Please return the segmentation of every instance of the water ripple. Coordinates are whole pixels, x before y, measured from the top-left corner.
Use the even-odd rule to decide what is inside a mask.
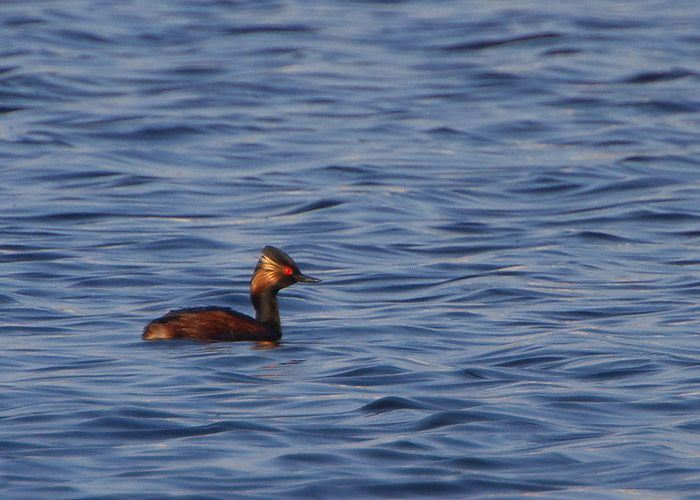
[[[171,2],[144,6],[77,0],[37,2],[0,5],[3,44],[0,50],[0,154],[4,164],[0,198],[0,333],[3,339],[0,401],[2,498],[309,498],[570,498],[693,497],[699,489],[697,455],[700,305],[698,122],[697,7],[596,0],[584,7],[546,2],[511,7],[494,1],[465,6],[462,2]],[[260,248],[270,244],[286,249],[321,285],[289,287],[278,294],[284,333],[279,346],[140,341],[143,324],[175,307],[219,305],[253,314],[247,288]]]

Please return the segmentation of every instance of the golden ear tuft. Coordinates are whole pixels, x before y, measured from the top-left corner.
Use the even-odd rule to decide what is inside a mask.
[[[260,268],[263,270],[271,272],[279,272],[281,267],[280,264],[275,261],[266,255],[262,255],[259,262]]]

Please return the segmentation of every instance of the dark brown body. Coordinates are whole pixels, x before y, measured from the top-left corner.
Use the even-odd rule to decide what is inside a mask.
[[[142,337],[145,340],[178,339],[189,339],[215,341],[244,341],[277,342],[282,335],[277,298],[278,291],[297,282],[317,283],[321,280],[303,275],[290,257],[279,249],[267,246],[263,250],[252,277],[250,287],[250,298],[256,313],[255,319],[227,308],[219,307],[190,308],[173,310],[148,324],[145,328]]]
[[[173,339],[188,339],[215,341],[278,341],[281,337],[281,331],[276,331],[268,326],[248,316],[228,308],[218,307],[208,307],[204,308],[193,308],[173,310],[148,324],[143,332],[143,339],[148,340]]]

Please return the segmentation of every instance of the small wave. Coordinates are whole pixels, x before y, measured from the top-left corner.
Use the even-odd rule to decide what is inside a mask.
[[[626,78],[620,80],[621,83],[641,84],[646,84],[671,81],[691,77],[698,77],[698,73],[683,69],[674,69],[676,70],[663,71],[641,72]]]
[[[582,240],[592,242],[605,242],[618,244],[621,243],[638,243],[641,241],[615,235],[610,233],[598,231],[581,231],[574,234],[578,238]]]
[[[178,236],[180,237],[166,238],[139,245],[140,250],[145,251],[160,251],[190,249],[210,250],[221,249],[228,249],[229,245],[217,240],[202,237],[186,236]]]
[[[392,396],[387,396],[362,406],[361,411],[369,413],[382,413],[405,409],[414,410],[418,409],[423,410],[429,409],[432,407],[413,400],[405,398]]]
[[[525,43],[526,42],[538,41],[561,38],[563,35],[559,33],[548,32],[521,36],[487,40],[480,40],[450,45],[440,49],[449,52],[473,51],[482,50],[505,45]]]
[[[283,34],[306,33],[313,33],[317,31],[317,29],[308,25],[296,24],[263,24],[261,25],[239,26],[226,28],[222,31],[226,34],[239,36],[239,35],[262,34]]]
[[[283,216],[296,215],[300,214],[333,207],[338,206],[344,203],[343,201],[335,200],[321,200],[306,204],[298,208],[289,211],[282,214]]]

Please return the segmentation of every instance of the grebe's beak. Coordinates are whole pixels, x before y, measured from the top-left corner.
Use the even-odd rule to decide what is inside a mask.
[[[295,276],[296,281],[298,282],[313,283],[317,283],[322,281],[319,279],[308,276],[301,274],[297,275],[299,276]]]

